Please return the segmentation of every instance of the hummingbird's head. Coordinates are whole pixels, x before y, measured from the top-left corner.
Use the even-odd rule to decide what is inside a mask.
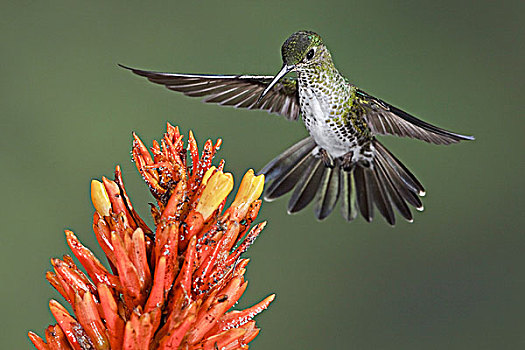
[[[319,48],[324,45],[320,36],[314,32],[310,31],[299,31],[292,34],[283,44],[281,49],[283,62],[286,66],[291,67],[314,64],[320,57],[320,52]]]
[[[283,65],[281,69],[264,90],[257,101],[258,104],[272,87],[283,77],[289,72],[322,62],[325,57],[326,49],[319,35],[311,31],[298,31],[290,36],[284,43],[281,49],[282,53]]]

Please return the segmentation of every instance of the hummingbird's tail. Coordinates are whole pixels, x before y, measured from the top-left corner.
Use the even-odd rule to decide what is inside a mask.
[[[372,220],[375,206],[391,225],[395,225],[395,219],[393,207],[408,221],[412,221],[413,217],[408,204],[419,210],[424,209],[419,197],[424,195],[424,190],[421,184],[405,166],[377,140],[372,140],[371,148],[373,156],[371,162],[363,161],[357,161],[346,165],[341,157],[334,160],[334,167],[327,167],[319,153],[319,148],[310,136],[289,148],[266,165],[260,172],[265,174],[267,183],[272,182],[266,187],[264,198],[269,201],[277,198],[294,189],[288,205],[288,213],[294,213],[302,210],[314,199],[314,212],[317,218],[321,220],[325,218],[333,211],[338,199],[342,196],[342,203],[341,208],[343,217],[349,221],[355,219],[359,212],[368,222]]]

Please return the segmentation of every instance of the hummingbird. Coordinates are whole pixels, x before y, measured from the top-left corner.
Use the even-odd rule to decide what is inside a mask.
[[[204,102],[241,108],[264,110],[282,116],[291,121],[302,120],[310,136],[293,145],[268,163],[261,171],[269,184],[265,189],[264,198],[271,201],[293,190],[288,206],[288,213],[298,212],[314,200],[314,213],[318,220],[325,219],[334,209],[340,197],[342,216],[350,222],[360,214],[367,222],[373,221],[375,207],[390,225],[395,225],[394,207],[405,220],[414,221],[410,206],[422,211],[424,207],[420,198],[426,194],[424,188],[414,175],[388,150],[376,139],[377,135],[392,135],[417,139],[435,144],[447,145],[475,138],[449,131],[427,123],[388,103],[367,93],[348,81],[336,68],[330,52],[319,35],[311,31],[299,31],[294,33],[282,44],[281,51],[283,64],[281,69],[275,76],[255,75],[222,75],[165,73],[120,66],[152,82],[193,97],[202,97]],[[285,75],[295,71],[296,77]]]

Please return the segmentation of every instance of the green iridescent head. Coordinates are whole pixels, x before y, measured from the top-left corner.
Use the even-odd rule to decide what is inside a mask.
[[[309,31],[298,31],[290,36],[283,44],[281,50],[282,52],[283,66],[279,72],[274,77],[262,93],[257,101],[257,103],[261,102],[264,97],[277,82],[288,73],[291,71],[298,71],[309,66],[318,64],[325,59],[326,61],[326,49],[323,44],[321,37],[316,33]]]
[[[290,67],[302,62],[306,63],[314,58],[317,47],[323,44],[321,37],[313,31],[298,31],[290,36],[284,43],[281,49],[283,62]]]

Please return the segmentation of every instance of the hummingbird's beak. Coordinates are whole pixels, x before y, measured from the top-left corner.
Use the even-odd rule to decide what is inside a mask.
[[[290,65],[290,66],[285,63],[282,68],[273,79],[268,86],[267,86],[258,99],[256,104],[258,104],[271,89],[280,79],[295,68],[295,66],[294,65]]]

